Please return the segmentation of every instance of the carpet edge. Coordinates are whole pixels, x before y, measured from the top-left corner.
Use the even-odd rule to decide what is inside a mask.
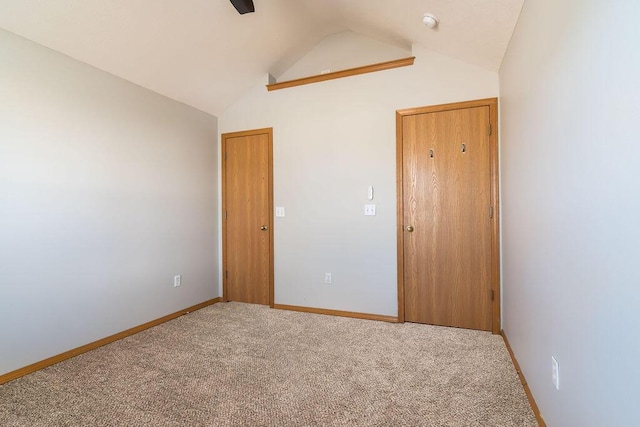
[[[546,425],[531,391],[518,363],[514,353],[513,352],[504,330],[501,330],[500,334],[503,339],[516,371],[524,389],[526,395],[536,419],[540,427],[546,427]]]
[[[105,345],[119,340],[174,319],[189,313],[217,303],[222,299],[218,297],[183,309],[173,313],[120,332],[98,340],[50,357],[4,374],[0,375],[0,385],[1,385],[50,366]]]
[[[394,316],[381,315],[365,313],[345,311],[311,307],[297,306],[281,304],[275,304],[272,308],[276,309],[301,312],[316,314],[328,315],[341,317],[345,317],[369,320],[389,322],[390,323],[398,323],[398,318]]]

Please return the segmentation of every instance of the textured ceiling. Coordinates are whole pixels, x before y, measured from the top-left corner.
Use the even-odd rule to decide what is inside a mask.
[[[326,36],[348,30],[405,48],[416,44],[491,70],[498,70],[524,0],[254,0],[256,12],[240,16],[228,0],[0,0],[0,27],[31,40],[164,95],[217,116],[267,73],[278,76]],[[421,22],[422,14],[429,12],[439,17],[441,23],[435,31],[427,29]]]

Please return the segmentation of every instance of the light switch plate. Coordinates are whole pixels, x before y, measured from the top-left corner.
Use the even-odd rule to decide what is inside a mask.
[[[552,381],[556,389],[559,390],[559,365],[555,357],[553,355],[552,358]]]
[[[275,210],[275,216],[278,217],[285,217],[285,208],[283,207],[276,207]]]
[[[364,207],[364,215],[367,216],[375,216],[376,214],[376,205],[374,204],[366,204]]]

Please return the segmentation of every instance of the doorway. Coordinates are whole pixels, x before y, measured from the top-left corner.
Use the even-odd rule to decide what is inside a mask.
[[[404,321],[500,332],[498,192],[497,98],[397,111],[398,237],[398,307],[399,321]]]
[[[273,279],[273,184],[272,155],[272,128],[222,134],[222,222],[223,300],[274,306]]]

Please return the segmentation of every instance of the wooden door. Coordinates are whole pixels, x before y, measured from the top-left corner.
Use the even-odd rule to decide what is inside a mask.
[[[223,134],[222,138],[223,228],[223,300],[269,305],[273,305],[273,278],[272,153],[272,129],[261,129],[260,130]]]
[[[401,116],[402,198],[401,202],[402,234],[403,313],[406,321],[493,331],[493,304],[494,296],[492,278],[493,263],[492,256],[493,209],[492,160],[490,141],[490,107],[485,105],[422,112]]]

